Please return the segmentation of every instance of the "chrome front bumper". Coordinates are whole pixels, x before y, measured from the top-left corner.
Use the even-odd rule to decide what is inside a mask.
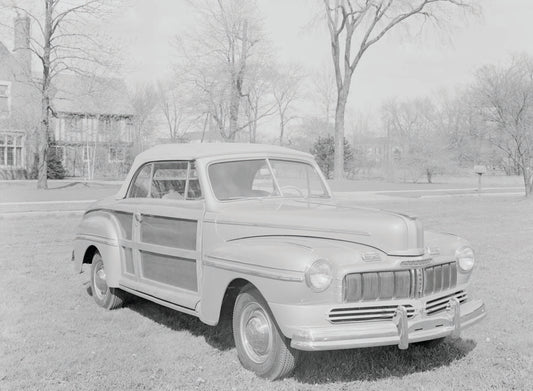
[[[407,313],[404,307],[399,306],[392,321],[386,321],[339,325],[332,327],[305,328],[295,331],[292,336],[291,347],[300,350],[311,351],[345,349],[390,345],[398,345],[400,349],[407,349],[409,344],[448,336],[459,337],[462,330],[478,322],[486,316],[485,304],[480,300],[474,300],[461,304],[455,299],[451,299],[447,310],[431,316],[419,314],[408,320]]]

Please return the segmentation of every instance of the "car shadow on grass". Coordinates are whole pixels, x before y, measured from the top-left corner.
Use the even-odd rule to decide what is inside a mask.
[[[318,352],[301,352],[299,364],[293,375],[294,379],[302,383],[319,384],[334,382],[371,381],[394,377],[401,377],[418,372],[423,372],[446,366],[464,357],[475,348],[476,342],[470,339],[455,339],[447,338],[437,347],[429,348],[411,344],[407,350],[401,350],[394,346]]]
[[[176,331],[187,331],[196,336],[204,337],[207,343],[211,346],[222,351],[226,351],[235,347],[233,337],[230,317],[226,316],[222,317],[217,326],[210,326],[200,321],[197,317],[176,311],[149,301],[141,298],[133,298],[128,301],[127,307],[143,316],[148,318],[157,323]]]
[[[455,339],[447,338],[438,346],[431,348],[411,344],[408,350],[401,350],[394,346],[318,352],[300,352],[300,359],[297,367],[292,376],[298,382],[308,384],[324,384],[334,382],[371,381],[394,377],[401,377],[442,367],[447,366],[469,354],[476,346],[475,340],[467,339]],[[176,331],[186,331],[195,336],[203,337],[210,346],[221,351],[226,351],[235,347],[232,331],[231,316],[227,310],[217,326],[208,326],[195,317],[168,308],[138,297],[131,297],[126,304],[127,308],[159,324]],[[87,292],[91,294],[89,287]]]

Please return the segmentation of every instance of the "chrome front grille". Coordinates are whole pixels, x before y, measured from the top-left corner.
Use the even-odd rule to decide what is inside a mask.
[[[427,302],[425,307],[425,311],[427,315],[431,315],[446,310],[449,304],[451,298],[457,298],[461,304],[467,301],[467,293],[464,291],[458,291],[451,294],[434,299]]]
[[[425,296],[443,291],[455,287],[457,283],[457,269],[456,262],[451,262],[443,264],[429,267],[423,269],[424,275],[423,295]]]
[[[397,305],[389,305],[385,306],[356,307],[344,308],[336,308],[331,310],[328,315],[328,320],[332,323],[362,322],[375,321],[392,320],[393,317],[398,307]],[[403,305],[407,311],[408,318],[413,318],[415,309],[409,304]]]
[[[457,285],[457,267],[455,262],[446,263],[422,268],[392,271],[368,272],[347,274],[344,280],[344,302],[354,302],[374,300],[384,300],[410,298],[416,298],[433,294],[453,288]]]

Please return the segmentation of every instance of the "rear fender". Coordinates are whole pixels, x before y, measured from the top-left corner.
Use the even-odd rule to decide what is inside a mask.
[[[74,245],[74,267],[76,272],[81,273],[84,263],[91,263],[90,255],[95,247],[102,257],[108,286],[117,287],[121,276],[122,250],[119,244],[119,239],[127,234],[117,218],[112,212],[106,211],[98,210],[89,212],[84,215],[77,232]]]

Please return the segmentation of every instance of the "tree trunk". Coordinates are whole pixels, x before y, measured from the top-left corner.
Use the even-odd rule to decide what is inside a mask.
[[[38,177],[37,188],[42,189],[47,189],[47,168],[48,166],[47,157],[49,138],[50,100],[49,94],[50,92],[50,66],[51,44],[52,22],[52,17],[53,5],[51,0],[46,0],[45,5],[45,23],[44,32],[43,55],[41,59],[43,67],[42,89],[41,102],[41,120],[39,134],[39,156]]]
[[[233,140],[237,131],[239,113],[240,99],[240,93],[237,87],[237,82],[235,81],[232,86],[231,92],[229,114],[229,131],[230,139]]]
[[[284,128],[284,122],[282,119],[280,122],[280,130],[279,145],[282,146],[283,144]]]
[[[335,138],[334,161],[334,179],[337,180],[343,179],[344,175],[344,128],[345,110],[347,99],[347,94],[342,91],[338,93],[338,98],[335,115]]]
[[[432,182],[432,174],[430,170],[426,170],[426,175],[428,184],[431,184]]]
[[[49,138],[48,140],[49,128],[49,101],[48,92],[43,92],[41,107],[41,120],[39,132],[39,149],[38,170],[38,176],[37,189],[47,189],[47,170],[48,164],[47,159]]]
[[[533,196],[533,173],[530,167],[525,167],[522,171],[525,189],[525,197],[529,197]]]

